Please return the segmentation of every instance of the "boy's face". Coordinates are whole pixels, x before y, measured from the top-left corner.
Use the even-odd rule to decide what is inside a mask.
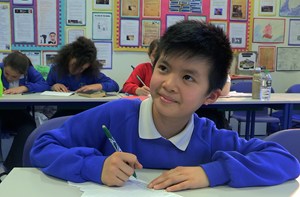
[[[220,90],[216,90],[209,94],[207,94],[209,86],[209,65],[207,61],[199,58],[187,59],[179,56],[167,57],[163,57],[162,54],[155,66],[150,84],[150,89],[153,100],[153,115],[158,114],[165,117],[176,118],[182,118],[189,119],[192,113],[193,113],[203,104],[209,104],[214,102],[220,94]]]

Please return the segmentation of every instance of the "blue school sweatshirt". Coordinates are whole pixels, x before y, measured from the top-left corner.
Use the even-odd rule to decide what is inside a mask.
[[[54,84],[59,83],[63,84],[71,91],[75,91],[85,85],[95,84],[99,83],[103,86],[103,91],[110,92],[117,92],[119,89],[117,82],[112,79],[108,77],[104,74],[100,72],[98,77],[94,77],[83,75],[81,75],[79,79],[78,77],[69,74],[62,77],[59,77],[53,66],[50,70],[47,77],[47,82],[50,86],[51,88]]]
[[[144,168],[161,169],[170,169],[180,166],[201,166],[207,175],[211,187],[226,184],[232,187],[262,186],[279,184],[299,176],[300,170],[298,160],[277,144],[272,142],[266,142],[259,139],[252,139],[248,141],[238,137],[237,132],[226,130],[218,130],[213,122],[205,118],[200,118],[193,113],[194,127],[192,135],[187,147],[183,152],[167,139],[162,137],[155,139],[143,139],[139,137],[139,117],[145,115],[140,113],[141,100],[137,100],[119,99],[121,100],[112,101],[78,114],[67,120],[61,128],[55,129],[42,134],[35,142],[31,152],[31,163],[36,167],[41,169],[45,173],[66,180],[77,182],[91,181],[101,183],[101,173],[105,159],[115,151],[102,130],[101,126],[106,125],[124,152],[134,153]]]
[[[24,76],[24,77],[19,79],[19,86],[25,86],[28,88],[28,92],[42,92],[50,89],[49,85],[47,83],[43,77],[40,72],[39,72],[31,65],[30,67],[29,65],[27,72]],[[7,89],[9,88],[9,83],[6,78],[5,79],[3,68],[4,70],[4,64],[2,63],[0,63],[0,67],[2,70],[2,74],[1,79],[4,87]]]

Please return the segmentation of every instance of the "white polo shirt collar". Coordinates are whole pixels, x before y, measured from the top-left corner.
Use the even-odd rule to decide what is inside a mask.
[[[139,114],[139,137],[143,139],[157,139],[162,137],[158,131],[157,130],[154,124],[152,114],[152,99],[151,97],[147,99],[143,101],[142,101]],[[179,149],[183,151],[185,151],[190,141],[194,128],[194,120],[192,115],[187,125],[184,129],[184,130],[175,136],[171,137],[172,138],[167,139]]]

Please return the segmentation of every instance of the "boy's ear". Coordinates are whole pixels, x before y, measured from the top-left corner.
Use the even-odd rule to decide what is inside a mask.
[[[217,90],[212,91],[207,97],[205,102],[202,104],[207,105],[215,102],[221,94],[221,89],[217,89]]]

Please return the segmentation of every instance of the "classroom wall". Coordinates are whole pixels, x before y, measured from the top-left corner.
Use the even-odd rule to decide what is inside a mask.
[[[116,51],[112,51],[112,69],[103,69],[102,72],[114,79],[115,79],[120,86],[121,87],[131,72],[132,70],[130,65],[136,65],[143,62],[149,61],[148,57],[146,52],[136,52],[132,51],[128,52]],[[300,76],[299,78],[300,71],[276,71],[276,68],[275,71],[271,73],[273,80],[273,87],[276,92],[283,92],[291,85],[296,83],[300,83]],[[89,0],[86,0],[86,10],[87,8],[86,17],[86,27],[92,27],[92,12],[93,8],[92,7],[93,1]],[[259,1],[255,0],[254,3],[254,14],[253,12],[254,17],[258,17],[263,18],[262,16],[258,16],[257,12],[259,5]],[[287,30],[286,32],[285,37],[285,42],[282,44],[264,44],[264,46],[268,46],[268,45],[272,46],[276,45],[277,46],[287,46],[288,40]],[[231,74],[236,74],[236,70],[237,60],[235,59],[232,65]],[[251,51],[257,51],[259,44],[257,43],[251,43]],[[91,28],[85,28],[87,37],[91,38],[92,36]],[[283,18],[279,16],[279,5],[276,7],[276,16],[274,17]],[[290,28],[289,27],[289,22],[288,22],[290,18],[286,17],[286,29]],[[278,5],[280,4],[280,0],[276,0]],[[64,6],[62,3],[62,10],[64,10]],[[62,21],[64,21],[64,16],[63,14]]]

